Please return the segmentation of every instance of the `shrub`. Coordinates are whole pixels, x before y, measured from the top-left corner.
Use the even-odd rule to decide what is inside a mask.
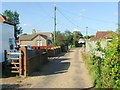
[[[97,41],[95,51],[92,52],[90,56],[90,61],[85,63],[87,63],[88,66],[89,64],[89,70],[91,73],[89,74],[91,74],[93,78],[92,79],[96,82],[93,84],[96,84],[96,87],[101,88],[120,88],[120,59],[119,61],[120,57],[119,59],[120,55],[120,48],[118,44],[118,40],[119,39],[115,38],[110,42],[109,41],[105,49],[102,48],[99,41],[98,43]],[[98,51],[104,53],[104,57],[96,57],[96,56],[95,52]],[[84,56],[85,58],[85,55]]]

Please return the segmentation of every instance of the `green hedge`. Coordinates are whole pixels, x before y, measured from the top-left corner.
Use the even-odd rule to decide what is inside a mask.
[[[106,48],[104,49],[100,46],[100,42],[96,44],[98,45],[97,46],[95,50],[90,56],[89,60],[88,58],[89,61],[85,61],[88,66],[90,73],[92,76],[93,81],[97,88],[116,88],[114,89],[119,88],[120,90],[120,57],[119,59],[120,55],[120,48],[118,46],[118,39],[113,39],[112,42],[110,42],[108,43]],[[99,51],[103,53],[104,53],[104,54],[103,58],[97,57],[96,58],[95,51]]]

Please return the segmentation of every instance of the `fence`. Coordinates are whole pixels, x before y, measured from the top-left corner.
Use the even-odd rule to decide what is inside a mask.
[[[43,50],[27,50],[26,47],[22,46],[20,49],[23,53],[24,57],[23,55],[23,61],[24,71],[24,75],[25,77],[28,73],[28,75],[37,70],[44,64],[48,62],[48,60],[47,53],[42,51]]]
[[[55,47],[51,47],[53,48],[47,50],[48,57],[52,57],[57,55],[61,53],[61,47],[59,46]]]
[[[7,56],[8,56],[7,60],[10,61],[11,61],[11,72],[14,73],[19,73],[19,76],[22,76],[22,65],[21,67],[22,63],[21,65],[22,61],[21,63],[22,58],[21,60],[22,55],[21,51],[17,52],[7,52]],[[15,58],[15,56],[16,56],[16,57]],[[7,68],[6,67],[6,69],[7,69]]]
[[[32,46],[32,49],[40,50],[41,49],[51,49],[53,47],[51,46]]]
[[[13,53],[11,52],[6,53],[9,55],[10,54],[17,54],[20,56],[17,58],[12,58],[8,57],[7,60],[15,61],[14,63],[12,61],[10,64],[12,64],[13,63],[14,66],[15,67],[13,67],[10,65],[10,67],[15,69],[16,68],[17,70],[16,71],[12,71],[12,68],[11,71],[13,73],[19,73],[19,76],[23,77],[21,76],[25,77],[35,71],[39,71],[37,70],[40,69],[42,65],[46,64],[48,61],[48,57],[52,57],[55,56],[61,52],[61,48],[60,46],[56,47],[44,47],[40,49],[39,48],[39,47],[36,48],[32,50],[26,50],[28,49],[24,46],[21,46],[19,50],[19,54],[18,52],[15,53],[14,51]],[[16,59],[18,59],[17,63],[16,60]],[[17,65],[18,64],[20,65]]]
[[[37,71],[40,67],[48,62],[48,57],[51,57],[56,56],[56,55],[61,53],[61,47],[59,46],[55,47],[47,46],[48,47],[44,46],[40,47],[39,46],[35,46],[31,47],[35,49],[31,50],[26,50],[28,49],[24,46],[23,45],[20,49],[22,53],[23,51],[23,65],[21,66],[24,66],[24,75],[25,77],[28,73],[28,75],[35,71],[36,69]]]
[[[61,54],[61,47],[59,46],[54,47],[50,46],[32,46],[32,49],[39,50],[43,50],[47,52],[48,57],[52,57],[58,55],[60,52]]]

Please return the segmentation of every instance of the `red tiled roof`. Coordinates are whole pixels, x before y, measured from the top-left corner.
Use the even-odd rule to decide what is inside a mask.
[[[94,41],[102,39],[105,39],[109,37],[111,33],[115,33],[114,32],[108,31],[99,31],[96,33],[96,37],[91,38],[91,39],[89,40]]]

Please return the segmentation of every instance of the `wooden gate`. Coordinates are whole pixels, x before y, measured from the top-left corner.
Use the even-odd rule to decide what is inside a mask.
[[[19,73],[20,78],[22,76],[24,76],[24,72],[23,74],[24,70],[24,65],[22,64],[23,60],[22,56],[23,58],[23,54],[20,49],[19,52],[7,52],[7,60],[10,65],[11,71],[11,73]]]

